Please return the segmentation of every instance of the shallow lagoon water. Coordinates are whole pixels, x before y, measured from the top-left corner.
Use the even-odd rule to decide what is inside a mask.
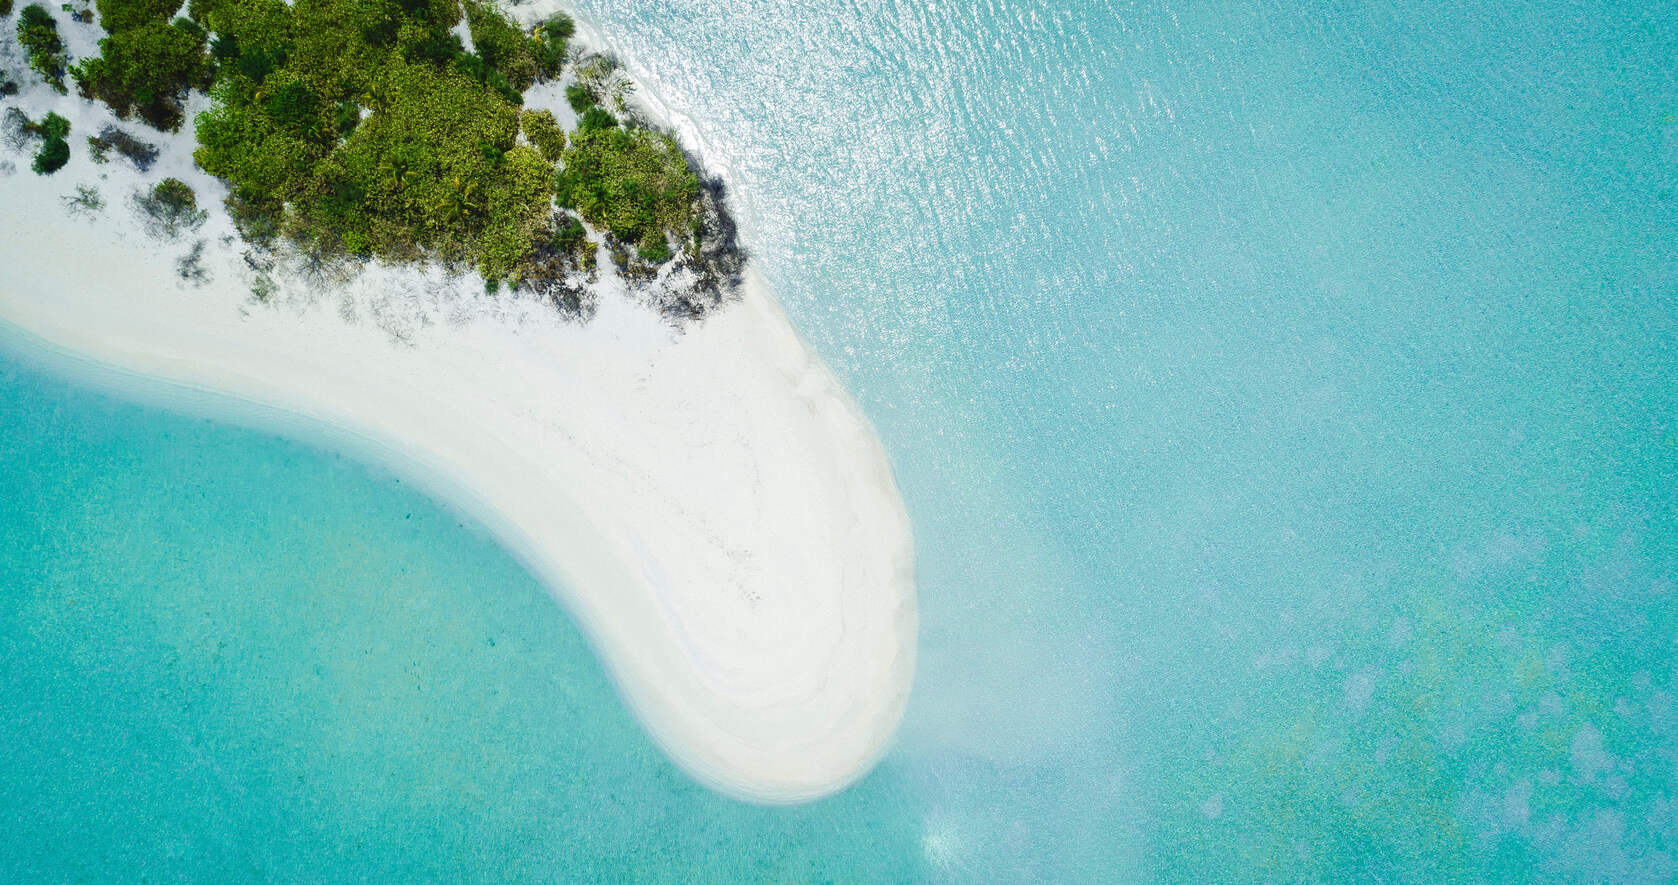
[[[3,881],[350,880],[398,878],[434,881],[685,879],[689,869],[727,880],[820,878],[828,867],[879,880],[912,875],[912,831],[865,809],[891,809],[892,777],[882,772],[834,802],[796,808],[761,808],[724,799],[688,779],[662,756],[623,706],[581,635],[543,589],[486,535],[383,472],[264,434],[122,403],[5,360],[0,368],[0,498],[8,502],[0,528],[0,661],[1,826],[8,834],[0,870]]]
[[[1678,8],[1671,4],[1247,5],[642,2],[586,3],[583,13],[631,57],[729,175],[756,257],[791,313],[880,426],[916,526],[922,627],[918,682],[899,741],[877,771],[840,797],[793,809],[761,809],[710,796],[664,762],[628,717],[565,616],[487,539],[384,476],[296,445],[108,401],[13,367],[0,388],[4,521],[5,701],[19,761],[0,769],[0,812],[27,847],[5,872],[129,879],[210,872],[449,875],[839,879],[1671,879],[1678,865],[1678,147]]]

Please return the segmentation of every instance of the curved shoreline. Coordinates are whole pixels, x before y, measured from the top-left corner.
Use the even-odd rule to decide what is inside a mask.
[[[883,752],[901,717],[913,672],[916,621],[911,530],[885,455],[865,418],[752,274],[740,299],[679,334],[625,297],[602,297],[600,315],[582,328],[512,299],[471,298],[481,309],[460,318],[446,299],[425,303],[425,272],[374,268],[337,291],[260,307],[237,291],[238,255],[214,245],[215,283],[195,289],[176,280],[174,251],[121,228],[118,193],[98,220],[70,219],[58,196],[101,172],[116,186],[142,176],[90,164],[80,149],[69,167],[49,179],[21,172],[1,179],[0,259],[9,271],[0,289],[0,321],[63,352],[45,361],[129,395],[141,390],[175,408],[307,437],[375,459],[486,524],[578,618],[631,707],[666,753],[700,780],[740,798],[771,802],[806,800],[837,790],[863,774]],[[380,306],[412,313],[400,341],[379,318]],[[85,359],[119,371],[75,369]],[[160,166],[147,180],[188,170]]]

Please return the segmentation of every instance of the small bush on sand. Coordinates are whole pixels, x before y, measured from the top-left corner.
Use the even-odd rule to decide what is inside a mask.
[[[17,107],[7,108],[0,123],[0,142],[10,149],[22,151],[38,146],[31,166],[37,174],[51,174],[64,166],[71,155],[67,139],[71,126],[69,119],[51,111],[40,121],[33,121]]]
[[[58,113],[50,112],[39,122],[30,122],[25,117],[22,128],[28,136],[40,138],[43,143],[32,161],[32,168],[38,174],[51,174],[64,166],[70,157],[70,151],[67,139],[71,126],[69,121]]]
[[[536,35],[541,45],[537,55],[544,77],[557,77],[566,61],[568,41],[575,33],[575,22],[565,13],[557,13],[537,28]]]
[[[153,145],[137,138],[125,131],[113,125],[105,125],[96,136],[91,136],[87,139],[90,150],[90,154],[96,163],[107,163],[109,151],[114,151],[132,162],[139,171],[147,172],[158,157],[158,149]]]
[[[178,179],[166,178],[149,190],[135,195],[134,202],[137,210],[141,213],[148,234],[159,239],[174,239],[184,231],[197,228],[205,221],[207,214],[198,208],[195,194],[190,186]]]
[[[102,197],[97,189],[89,185],[77,185],[73,193],[64,197],[65,206],[71,215],[88,218],[93,217],[103,210],[105,204]]]
[[[64,45],[57,29],[56,23],[46,8],[36,2],[24,7],[19,16],[17,27],[18,41],[27,53],[30,66],[61,94],[66,91],[64,80],[67,64]]]
[[[70,120],[54,112],[49,112],[38,122],[25,123],[25,128],[28,133],[47,139],[66,139],[71,129]]]
[[[69,161],[70,151],[67,141],[62,138],[48,138],[34,157],[31,168],[38,174],[49,175],[61,168]]]

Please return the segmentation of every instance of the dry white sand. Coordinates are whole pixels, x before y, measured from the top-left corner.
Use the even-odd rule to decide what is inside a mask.
[[[50,178],[35,176],[17,153],[15,174],[0,175],[0,321],[46,344],[61,368],[98,362],[103,382],[135,390],[167,381],[171,405],[246,423],[271,408],[333,428],[334,443],[380,461],[487,524],[581,621],[628,701],[660,745],[694,776],[735,796],[788,802],[832,792],[861,775],[883,751],[901,716],[913,673],[916,627],[911,531],[885,455],[866,419],[754,278],[740,301],[680,333],[618,292],[606,291],[596,319],[581,326],[528,299],[488,296],[433,272],[372,267],[352,279],[283,287],[268,304],[257,303],[218,204],[224,190],[189,167],[190,133],[174,138],[167,161],[143,177],[122,162],[93,166],[84,141],[106,117],[102,109],[35,90],[22,97],[34,117],[50,105],[75,120],[73,163]],[[178,242],[143,235],[126,197],[167,173],[189,180],[212,211],[212,222]],[[68,211],[63,200],[76,184],[96,185],[108,205],[89,219]],[[182,281],[175,264],[196,240],[205,240],[206,283]]]

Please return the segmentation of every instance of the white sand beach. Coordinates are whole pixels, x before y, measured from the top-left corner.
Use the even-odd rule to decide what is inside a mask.
[[[46,346],[57,366],[134,391],[166,381],[172,406],[248,424],[277,409],[333,430],[326,437],[411,479],[488,525],[581,621],[631,706],[668,754],[699,779],[732,795],[760,801],[796,801],[830,793],[862,775],[883,751],[901,717],[915,664],[916,622],[911,531],[883,449],[854,403],[790,325],[771,294],[751,274],[742,299],[680,332],[620,292],[604,292],[597,317],[584,325],[564,319],[552,307],[429,272],[374,267],[349,280],[286,285],[265,304],[257,300],[219,201],[225,190],[189,166],[190,132],[172,137],[165,160],[143,177],[120,160],[94,166],[84,143],[106,117],[102,108],[36,91],[25,96],[32,115],[51,105],[74,120],[72,164],[48,178],[30,173],[26,155],[8,154],[18,168],[0,181],[0,322]],[[128,196],[166,175],[187,179],[211,213],[209,224],[176,242],[143,234]],[[77,184],[97,187],[107,205],[90,216],[70,212],[64,200]],[[204,283],[181,279],[176,261],[203,239]]]

